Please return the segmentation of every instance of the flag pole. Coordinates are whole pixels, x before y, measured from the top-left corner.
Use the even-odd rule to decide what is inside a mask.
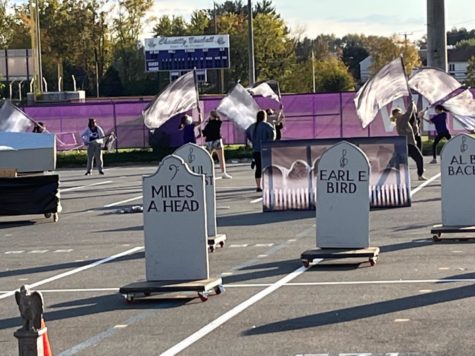
[[[194,86],[195,84],[196,99],[197,109],[199,117],[199,123],[198,127],[199,131],[199,135],[201,142],[201,144],[203,144],[202,127],[201,128],[202,120],[202,115],[199,100],[199,92],[197,76],[196,67],[194,67],[193,70]]]
[[[402,55],[400,55],[401,66],[402,66],[403,71],[406,83],[409,96],[412,102],[412,99],[413,101],[410,85],[409,87],[408,79],[406,74],[404,61]]]

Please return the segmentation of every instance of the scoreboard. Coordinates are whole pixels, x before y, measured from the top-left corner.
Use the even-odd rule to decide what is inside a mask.
[[[229,57],[229,35],[208,35],[204,36],[161,37],[146,39],[144,48],[145,54],[145,72],[168,71],[183,71],[195,69],[220,69],[229,68],[230,64]]]

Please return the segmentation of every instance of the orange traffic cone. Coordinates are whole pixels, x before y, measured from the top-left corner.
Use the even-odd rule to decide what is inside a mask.
[[[53,355],[51,349],[47,333],[47,331],[43,334],[42,338],[43,342],[43,355],[46,356],[51,356]],[[41,328],[46,328],[46,325],[44,319],[42,319],[41,322]]]

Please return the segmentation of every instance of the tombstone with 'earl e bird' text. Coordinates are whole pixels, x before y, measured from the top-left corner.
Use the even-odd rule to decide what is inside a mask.
[[[317,248],[340,248],[345,249],[369,247],[369,189],[370,167],[369,162],[363,151],[356,146],[346,141],[342,141],[326,150],[322,155],[317,167],[317,198],[316,202],[317,232]]]

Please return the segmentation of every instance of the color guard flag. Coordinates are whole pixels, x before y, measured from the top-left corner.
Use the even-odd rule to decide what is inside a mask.
[[[475,101],[471,92],[467,89],[463,90],[464,87],[453,77],[440,69],[432,68],[423,68],[412,75],[408,82],[410,87],[418,92],[429,101],[430,105],[442,104],[446,110],[450,112],[455,120],[459,121],[467,130],[475,130]]]
[[[416,91],[426,98],[431,105],[432,105],[448,96],[456,90],[463,86],[453,77],[440,69],[434,68],[423,68],[414,73],[409,79],[408,82],[410,88]]]
[[[147,127],[151,129],[155,129],[159,127],[169,119],[177,114],[184,113],[198,105],[198,97],[196,85],[195,74],[193,70],[183,75],[167,86],[163,92],[155,98],[147,109],[143,111],[144,122]]]
[[[33,121],[21,110],[14,105],[9,101],[5,100],[0,110],[0,132],[24,132],[28,130],[33,123]]]
[[[216,110],[221,114],[236,122],[241,128],[245,129],[255,122],[257,113],[260,109],[260,108],[252,96],[242,85],[238,83],[227,96],[222,99]]]
[[[452,114],[453,118],[460,122],[466,129],[471,130],[475,130],[475,102],[472,93],[467,89],[457,95],[452,97],[443,103],[444,108]]]
[[[362,123],[363,128],[367,127],[374,119],[380,109],[384,107],[398,98],[410,95],[403,64],[402,58],[397,58],[383,67],[378,73],[364,84],[356,94],[354,101],[356,108],[357,114]]]
[[[257,96],[259,95],[263,97],[268,97],[278,102],[281,102],[280,97],[280,93],[271,88],[270,83],[272,81],[263,81],[265,82],[256,83],[252,88],[248,88],[248,91],[253,95]]]

